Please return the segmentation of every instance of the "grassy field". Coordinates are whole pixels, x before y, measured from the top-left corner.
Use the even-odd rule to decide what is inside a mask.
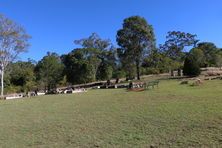
[[[28,99],[8,101],[0,101],[0,147],[81,147],[148,147],[152,146],[157,147],[222,147],[222,81],[206,81],[202,86],[194,87],[186,85],[180,85],[178,81],[174,80],[161,81],[159,88],[152,90],[141,92],[128,92],[124,89],[114,90],[91,90],[86,93],[81,94],[45,96]]]

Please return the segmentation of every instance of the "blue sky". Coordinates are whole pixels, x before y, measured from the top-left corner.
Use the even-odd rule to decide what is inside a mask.
[[[94,32],[98,33],[101,37],[106,39],[109,38],[115,45],[116,43],[115,39],[117,30],[121,28],[123,19],[135,15],[139,15],[145,17],[149,24],[153,25],[157,41],[157,44],[164,43],[167,31],[178,30],[196,34],[201,41],[207,41],[214,42],[218,47],[222,47],[222,0],[0,0],[0,12],[23,26],[32,37],[30,41],[31,45],[28,52],[20,55],[20,59],[25,60],[29,58],[36,60],[40,60],[47,52],[47,51],[56,52],[60,54],[68,53],[77,46],[72,42],[76,39],[87,37]]]

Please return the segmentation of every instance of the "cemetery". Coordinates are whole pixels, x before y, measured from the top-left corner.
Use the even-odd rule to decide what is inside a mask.
[[[2,0],[0,4],[0,148],[121,148],[222,148],[222,28],[222,1],[184,0],[145,0],[141,1],[117,0],[63,0],[58,1],[52,0]]]

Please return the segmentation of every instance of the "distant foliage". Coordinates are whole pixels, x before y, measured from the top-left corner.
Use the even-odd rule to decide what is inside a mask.
[[[180,70],[183,66],[183,63],[186,56],[186,52],[184,51],[186,47],[193,47],[197,44],[198,40],[196,39],[196,35],[179,31],[169,31],[166,37],[167,41],[162,45],[160,45],[160,49],[164,52],[165,57],[168,57],[170,61],[168,61],[168,66],[171,72],[171,75],[173,70],[178,70],[178,75],[180,75]]]
[[[110,66],[107,62],[103,61],[99,64],[101,65],[98,67],[97,74],[97,80],[110,80],[112,78],[113,74],[113,70],[112,66]]]
[[[14,86],[21,86],[21,91],[24,92],[30,91],[36,89],[36,79],[34,71],[35,66],[31,61],[25,62],[17,61],[19,62],[14,63],[9,66],[10,74],[9,73],[10,79],[10,84]]]
[[[131,16],[133,17],[126,18],[123,23],[122,29],[118,30],[117,35],[117,39],[116,39],[118,44],[121,48],[118,49],[118,54],[123,66],[128,73],[129,77],[132,77],[130,76],[131,70],[128,68],[134,69],[131,67],[136,67],[136,71],[137,79],[140,79],[140,69],[142,62],[144,58],[152,48],[155,48],[155,37],[153,29],[153,27],[147,23],[147,21],[143,18],[139,16]]]
[[[0,14],[0,63],[1,83],[1,97],[3,97],[4,93],[4,75],[5,71],[10,63],[15,61],[15,60],[20,53],[27,51],[27,48],[29,45],[28,41],[30,37],[26,32],[23,27],[22,27],[14,22],[3,15]]]
[[[82,48],[78,48],[73,50],[69,53],[62,56],[62,60],[65,66],[65,73],[67,77],[67,81],[72,84],[78,84],[92,82],[98,80],[110,80],[113,76],[113,72],[116,68],[117,65],[116,60],[116,51],[115,49],[108,39],[106,40],[102,39],[95,33],[94,33],[87,38],[86,38],[74,41],[77,44],[82,46]]]
[[[106,40],[101,39],[99,35],[96,33],[92,33],[88,38],[84,38],[79,40],[75,40],[74,43],[78,45],[80,45],[84,48],[92,48],[97,49],[102,51],[103,50],[109,50],[112,46],[112,45],[109,39],[104,39]]]
[[[42,87],[48,88],[46,89],[48,90],[55,89],[57,84],[63,79],[63,72],[64,66],[61,61],[60,57],[55,53],[52,53],[48,52],[47,55],[42,58],[38,63],[35,68],[35,71],[38,83],[43,85]]]
[[[199,65],[194,56],[190,54],[190,55],[187,56],[185,60],[184,65],[183,71],[184,75],[189,76],[198,76],[200,73],[200,69]]]
[[[62,56],[62,60],[65,66],[65,73],[67,77],[68,82],[72,83],[73,84],[78,84],[91,82],[96,80],[96,73],[101,61],[98,57],[99,53],[100,53],[99,50],[95,49],[83,48],[81,49],[76,49],[69,53],[70,54],[64,55]]]
[[[73,84],[82,84],[97,81],[105,81],[110,82],[111,79],[116,79],[116,83],[120,82],[122,78],[129,80],[137,78],[139,80],[141,75],[168,73],[175,74],[174,71],[178,70],[178,77],[182,68],[185,76],[199,76],[201,67],[222,67],[222,49],[217,47],[214,43],[208,42],[198,42],[196,34],[187,33],[180,31],[169,31],[166,36],[166,41],[157,48],[153,26],[149,24],[145,18],[138,16],[129,17],[123,20],[122,28],[117,31],[116,40],[119,47],[114,47],[110,39],[103,39],[96,33],[92,33],[90,36],[74,41],[74,43],[81,47],[74,49],[68,53],[61,56],[55,53],[49,53],[37,62],[30,61],[26,62],[19,61],[15,62],[14,61],[18,54],[25,51],[29,45],[28,42],[29,37],[26,33],[23,28],[13,22],[2,15],[0,15],[0,69],[2,73],[2,83],[6,88],[7,93],[12,92],[23,92],[32,91],[38,89],[46,89],[51,90],[61,86],[65,86]],[[4,81],[3,80],[4,73],[5,74]]]
[[[219,48],[218,49],[214,43],[206,42],[202,42],[198,44],[197,47],[199,49],[203,52],[204,56],[204,58],[202,60],[202,65],[200,66],[205,67],[221,66],[221,59],[222,52]]]

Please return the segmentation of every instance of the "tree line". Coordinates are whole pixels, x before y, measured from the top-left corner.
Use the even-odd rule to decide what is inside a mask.
[[[98,34],[94,33],[88,37],[79,40],[75,40],[74,43],[82,47],[74,49],[67,54],[59,55],[55,53],[48,52],[41,60],[37,62],[30,59],[26,62],[22,61],[14,61],[18,54],[24,51],[28,46],[28,40],[29,36],[25,33],[24,29],[0,14],[0,21],[5,23],[0,23],[0,57],[2,81],[7,92],[25,92],[38,89],[52,90],[59,86],[65,86],[75,84],[82,84],[102,80],[116,79],[117,84],[120,78],[125,78],[128,80],[137,78],[139,81],[141,75],[154,74],[177,71],[180,76],[182,68],[184,74],[190,76],[196,76],[200,74],[200,67],[210,67],[208,66],[221,67],[222,65],[222,50],[210,42],[200,42],[195,34],[192,34],[180,31],[171,31],[167,33],[165,43],[157,46],[153,27],[147,22],[145,18],[138,16],[134,16],[124,19],[122,27],[117,31],[116,40],[118,47],[114,46],[109,39],[102,39]],[[3,76],[4,71],[5,72],[4,79]]]

